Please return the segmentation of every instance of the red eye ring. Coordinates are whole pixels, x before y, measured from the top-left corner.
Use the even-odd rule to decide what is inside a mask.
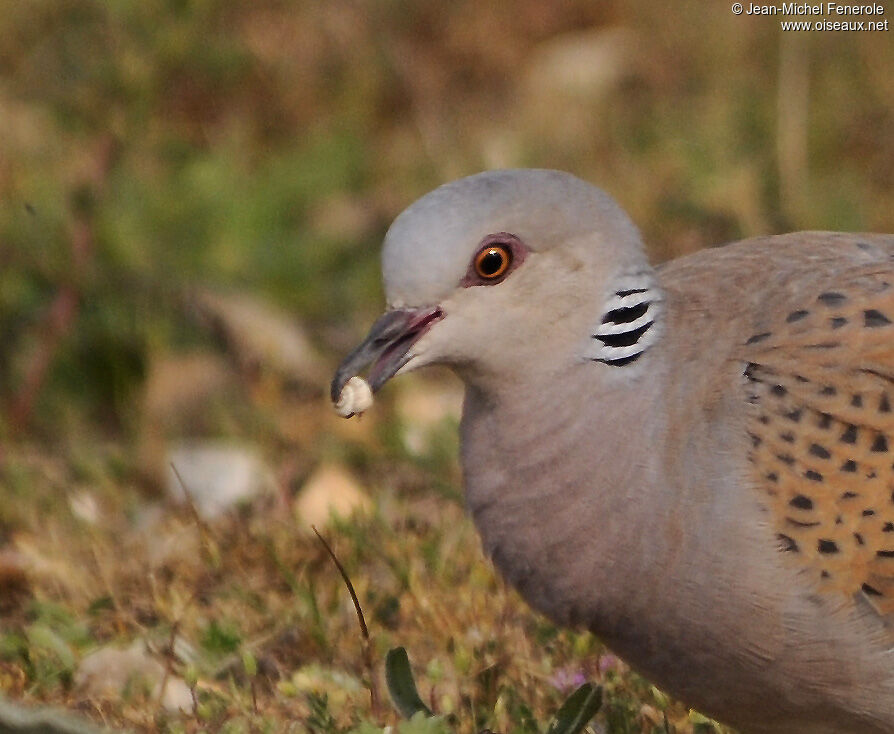
[[[513,256],[511,248],[507,245],[502,243],[494,243],[482,249],[476,256],[474,260],[474,268],[477,275],[486,280],[494,280],[501,277],[511,265]]]

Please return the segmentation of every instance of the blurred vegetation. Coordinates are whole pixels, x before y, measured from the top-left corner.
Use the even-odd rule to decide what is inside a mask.
[[[374,520],[338,526],[338,547],[380,630],[376,654],[402,643],[425,665],[422,690],[466,732],[489,726],[524,732],[557,708],[562,695],[544,680],[567,667],[585,668],[607,688],[600,720],[609,732],[652,731],[652,710],[665,709],[679,732],[703,725],[625,669],[590,670],[602,649],[590,637],[556,630],[527,611],[487,570],[470,529],[459,517],[454,423],[446,422],[420,450],[401,422],[397,384],[359,429],[336,425],[323,398],[325,375],[298,388],[255,363],[246,366],[232,340],[209,326],[202,293],[248,294],[291,315],[329,366],[355,341],[381,306],[377,249],[389,221],[418,195],[449,179],[490,167],[537,166],[568,169],[608,190],[630,212],[658,260],[731,239],[794,229],[894,230],[894,47],[887,32],[782,34],[775,19],[734,17],[726,4],[523,0],[517,3],[341,0],[324,4],[278,0],[5,0],[0,21],[0,587],[6,549],[28,556],[27,582],[0,602],[0,689],[17,698],[79,706],[98,720],[163,731],[249,726],[280,730],[288,720],[325,732],[388,718],[364,697],[358,640],[339,580],[314,542],[295,533],[287,505],[320,462],[344,464],[377,493]],[[142,559],[154,544],[138,533],[145,505],[159,486],[158,442],[195,433],[249,440],[274,468],[279,500],[208,527],[194,558],[158,564],[148,576]],[[160,651],[175,632],[202,649],[192,672],[203,681],[197,717],[160,715],[153,700],[84,702],[71,682],[80,657],[99,643],[151,636]],[[191,415],[153,419],[153,375],[190,353],[236,362],[228,388],[209,397],[198,379],[165,399]],[[223,663],[244,649],[261,650],[275,663],[277,684],[256,687]],[[70,505],[86,491],[102,519],[90,525]],[[173,514],[162,524],[192,535],[191,522]],[[184,659],[167,656],[180,674]]]

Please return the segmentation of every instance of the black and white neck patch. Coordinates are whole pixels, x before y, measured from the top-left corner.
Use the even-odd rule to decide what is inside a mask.
[[[600,322],[591,333],[591,341],[586,354],[587,358],[614,367],[621,367],[635,362],[659,337],[660,326],[659,319],[664,298],[652,272],[645,271],[620,278],[615,284],[615,289],[604,305]]]

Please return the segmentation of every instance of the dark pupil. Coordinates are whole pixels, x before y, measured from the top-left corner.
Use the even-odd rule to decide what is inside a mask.
[[[487,276],[491,276],[498,272],[503,265],[504,260],[504,256],[499,250],[491,250],[482,258],[479,264],[482,275]]]

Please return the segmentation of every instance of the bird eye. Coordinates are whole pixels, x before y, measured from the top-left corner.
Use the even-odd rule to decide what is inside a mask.
[[[482,278],[486,280],[493,280],[503,275],[509,267],[512,261],[512,251],[507,245],[500,243],[496,243],[485,248],[480,251],[475,258],[474,263],[475,272]]]
[[[486,286],[499,284],[520,266],[526,259],[528,251],[524,243],[515,235],[508,232],[497,232],[488,235],[479,242],[478,248],[468,267],[466,274],[459,283],[462,287]]]

